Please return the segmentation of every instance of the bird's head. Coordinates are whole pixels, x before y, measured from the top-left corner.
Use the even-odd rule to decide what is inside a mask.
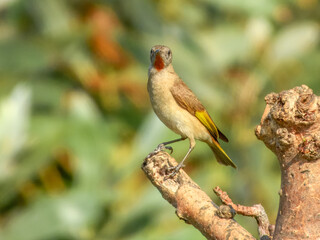
[[[172,61],[172,54],[171,49],[166,46],[160,45],[156,45],[152,47],[150,53],[150,60],[153,67],[158,71],[160,71],[170,65]]]

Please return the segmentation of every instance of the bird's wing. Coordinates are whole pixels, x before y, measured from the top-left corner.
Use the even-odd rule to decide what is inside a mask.
[[[174,83],[170,90],[172,94],[178,105],[186,110],[191,114],[197,118],[207,129],[214,138],[216,139],[220,138],[224,141],[228,142],[228,140],[222,132],[218,129],[208,113],[202,104],[197,98],[195,95],[181,79],[179,79]]]

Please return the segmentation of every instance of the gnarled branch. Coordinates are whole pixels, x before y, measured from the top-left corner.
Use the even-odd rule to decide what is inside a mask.
[[[257,204],[251,207],[233,203],[233,202],[230,198],[226,192],[223,192],[218,186],[214,188],[214,192],[220,199],[225,206],[229,206],[233,209],[235,213],[240,214],[244,216],[248,216],[253,217],[255,218],[258,224],[258,229],[260,238],[263,239],[270,239],[273,234],[274,225],[270,225],[268,217],[262,205],[261,204]]]
[[[275,229],[266,220],[265,212],[255,206],[253,208],[235,205],[221,190],[216,189],[222,201],[226,204],[230,205],[239,213],[255,216],[258,222],[261,236],[273,235],[273,240],[300,239],[318,239],[320,235],[320,127],[320,97],[316,96],[306,85],[278,93],[270,93],[265,99],[267,104],[260,123],[257,127],[255,132],[257,137],[277,155],[280,164],[281,174],[280,204]],[[180,170],[178,174],[172,178],[166,179],[168,168],[177,165],[176,161],[165,152],[160,152],[145,159],[142,168],[150,180],[158,189],[164,198],[176,208],[176,212],[179,217],[197,228],[209,239],[255,239],[233,219],[234,213],[226,211],[212,202],[210,198],[188,177],[184,171]]]
[[[208,239],[218,239],[216,240],[233,239],[244,240],[255,239],[252,235],[235,221],[232,219],[221,218],[217,213],[218,207],[182,169],[173,178],[166,179],[168,167],[177,166],[177,162],[166,152],[160,152],[145,159],[142,165],[142,169],[153,184],[167,201],[176,208],[176,214],[187,223],[191,224],[195,227]]]

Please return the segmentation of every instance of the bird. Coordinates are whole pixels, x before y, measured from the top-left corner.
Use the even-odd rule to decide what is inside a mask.
[[[165,142],[159,144],[153,152],[153,154],[168,148],[172,154],[173,148],[167,145],[177,142],[189,139],[190,146],[186,154],[180,163],[176,166],[169,169],[171,173],[169,177],[174,176],[182,168],[185,161],[195,147],[197,140],[207,143],[212,150],[218,163],[236,168],[237,167],[221,147],[218,141],[220,139],[228,143],[228,138],[220,131],[203,105],[197,97],[175,71],[172,64],[172,52],[169,47],[162,45],[156,45],[151,48],[150,55],[150,65],[148,71],[148,77],[147,88],[153,110],[160,120],[170,129],[177,134],[181,136],[180,138]]]

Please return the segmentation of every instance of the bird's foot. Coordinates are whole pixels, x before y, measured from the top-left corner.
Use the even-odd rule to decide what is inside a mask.
[[[173,148],[171,146],[167,146],[162,143],[160,144],[159,144],[155,150],[154,149],[153,153],[157,153],[166,149],[170,150],[170,154],[174,153],[173,152]]]
[[[170,154],[174,153],[173,152],[173,148],[170,146],[166,146],[162,143],[158,145],[157,148],[155,148],[153,152],[149,153],[147,157],[145,158],[149,158],[151,157],[159,152],[164,151],[166,149],[170,150]]]
[[[178,173],[181,168],[185,167],[185,165],[184,165],[180,163],[181,164],[179,164],[176,166],[172,167],[168,167],[167,171],[168,171],[169,174],[165,177],[165,181],[166,180],[173,177]]]

